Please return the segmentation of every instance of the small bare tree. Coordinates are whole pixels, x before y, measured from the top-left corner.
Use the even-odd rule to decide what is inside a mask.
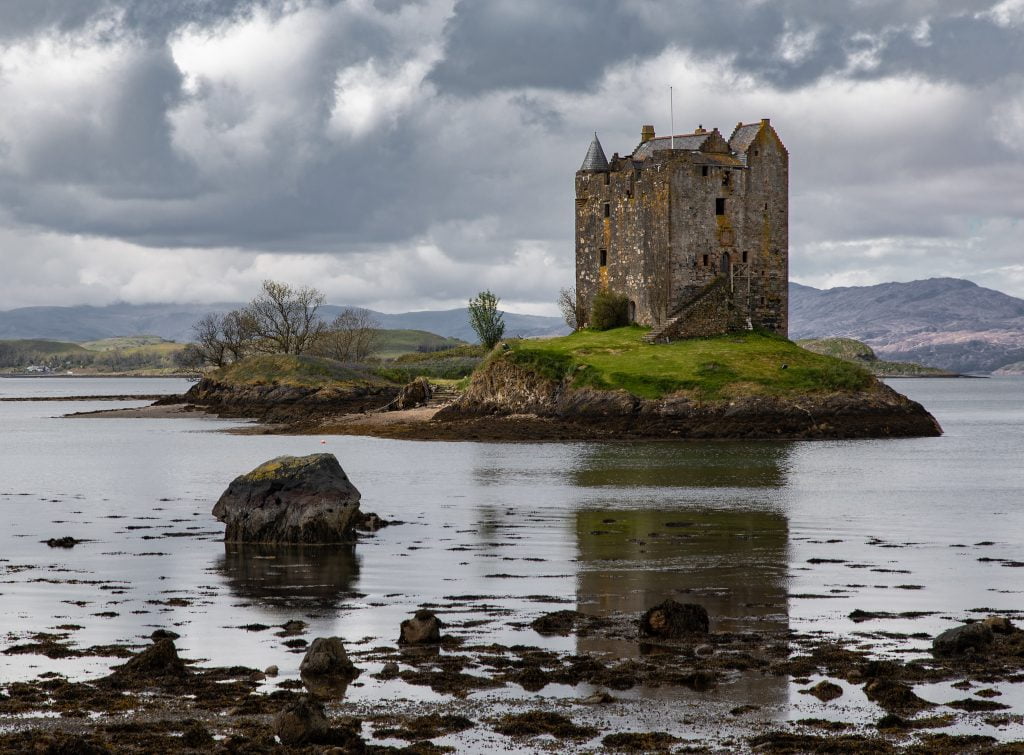
[[[346,308],[323,331],[317,340],[312,350],[315,354],[342,362],[359,362],[365,360],[373,351],[379,336],[379,325],[368,310],[354,308]]]
[[[579,330],[585,323],[586,319],[586,314],[585,309],[578,300],[575,287],[569,287],[560,289],[558,299],[558,305],[565,322],[573,331]]]
[[[324,303],[324,294],[311,287],[294,288],[286,283],[264,280],[261,291],[243,311],[253,330],[253,349],[267,353],[294,354],[304,354],[320,336],[325,325],[317,315],[318,308]]]
[[[221,322],[221,336],[225,350],[233,362],[243,358],[252,351],[255,327],[249,314],[244,310],[234,310],[224,315]]]
[[[228,361],[228,352],[223,336],[223,328],[224,316],[217,313],[208,313],[193,325],[193,332],[195,337],[193,358],[217,367],[223,367]]]

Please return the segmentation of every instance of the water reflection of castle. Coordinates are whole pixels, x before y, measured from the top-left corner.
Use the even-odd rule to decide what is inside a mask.
[[[607,498],[598,497],[575,514],[578,552],[577,609],[594,615],[637,614],[667,598],[703,604],[712,618],[712,631],[753,630],[782,631],[789,627],[787,588],[788,558],[788,522],[776,492],[786,484],[790,444],[643,444],[594,447],[571,473],[579,487],[609,488]],[[757,697],[762,702],[782,702],[787,694],[785,679],[761,679],[743,682],[750,687],[736,692]],[[607,652],[619,655],[638,651],[637,646],[583,636],[578,641],[578,652]],[[623,497],[622,488],[633,488]]]

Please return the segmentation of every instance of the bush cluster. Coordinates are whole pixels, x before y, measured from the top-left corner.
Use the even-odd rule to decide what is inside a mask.
[[[594,296],[591,309],[590,326],[596,330],[608,330],[628,325],[628,300],[625,296],[605,291],[601,291]]]

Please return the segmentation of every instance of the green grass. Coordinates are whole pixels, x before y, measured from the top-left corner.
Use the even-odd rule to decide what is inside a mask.
[[[444,349],[461,346],[466,343],[458,339],[444,337],[430,332],[418,330],[381,330],[376,330],[374,348],[374,355],[383,358],[392,358],[404,355],[418,353],[421,347],[436,349]]]
[[[458,380],[469,376],[482,362],[487,350],[480,345],[467,344],[459,342],[459,345],[444,350],[424,353],[409,353],[399,356],[380,365],[375,371],[379,375],[389,380],[402,383],[407,383],[418,377],[425,377],[434,380]]]
[[[585,330],[559,339],[510,341],[510,351],[497,353],[491,358],[504,359],[554,380],[571,378],[573,386],[603,389],[622,389],[642,398],[658,398],[680,392],[704,400],[726,399],[752,395],[792,395],[819,392],[862,390],[874,384],[871,374],[862,367],[834,358],[812,353],[781,337],[753,332],[651,345],[641,340],[645,330],[635,326],[600,332]]]
[[[233,385],[278,385],[292,387],[341,387],[356,384],[385,384],[385,380],[369,372],[351,368],[329,359],[319,357],[286,355],[256,355],[209,373],[208,377],[222,383]]]
[[[80,343],[83,348],[93,351],[110,351],[119,350],[126,353],[144,352],[157,353],[170,353],[184,348],[185,344],[170,341],[158,336],[134,336],[114,337]]]
[[[7,347],[28,353],[39,355],[80,354],[88,351],[79,344],[42,339],[17,339],[15,340],[0,340],[0,347]]]

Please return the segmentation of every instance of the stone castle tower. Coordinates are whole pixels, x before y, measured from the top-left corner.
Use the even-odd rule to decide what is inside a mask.
[[[589,312],[592,299],[600,289],[626,296],[630,320],[653,328],[646,337],[649,342],[718,334],[732,330],[759,328],[788,335],[788,152],[767,118],[756,124],[738,124],[727,141],[716,128],[672,137],[655,137],[653,126],[643,125],[640,143],[629,156],[607,159],[596,135],[576,176],[576,291],[581,310]]]

